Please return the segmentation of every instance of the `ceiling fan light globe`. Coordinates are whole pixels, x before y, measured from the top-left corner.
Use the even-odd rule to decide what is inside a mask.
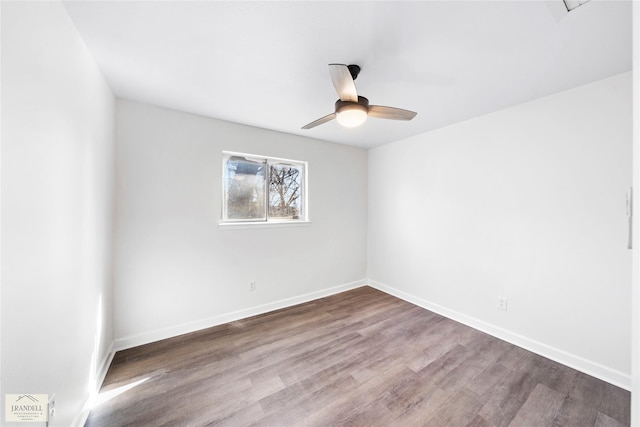
[[[349,105],[344,105],[338,108],[336,112],[336,118],[339,124],[345,127],[356,127],[362,124],[367,118],[367,107],[363,105],[355,104],[347,104]]]

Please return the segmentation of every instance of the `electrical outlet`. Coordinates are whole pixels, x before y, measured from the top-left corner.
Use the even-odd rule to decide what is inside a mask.
[[[48,402],[48,408],[49,418],[54,417],[56,413],[55,404],[55,394],[51,396]]]
[[[248,289],[252,292],[256,290],[256,283],[255,281],[251,281],[250,284],[250,289]]]
[[[507,311],[507,298],[505,297],[501,297],[499,296],[497,300],[497,308],[501,310]]]

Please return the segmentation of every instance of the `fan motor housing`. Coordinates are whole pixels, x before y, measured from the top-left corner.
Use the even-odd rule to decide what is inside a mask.
[[[360,96],[358,96],[358,102],[347,101],[343,101],[339,99],[336,101],[335,106],[335,110],[336,112],[341,108],[347,105],[359,105],[363,106],[368,112],[369,103],[368,99],[364,97]]]

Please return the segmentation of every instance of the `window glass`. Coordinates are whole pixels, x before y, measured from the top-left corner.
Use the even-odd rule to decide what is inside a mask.
[[[269,222],[306,221],[306,163],[297,161],[280,159],[244,154],[223,152],[223,197],[222,222]]]
[[[266,161],[257,161],[238,156],[232,156],[227,159],[224,173],[226,201],[225,199],[226,212],[225,219],[240,220],[266,220],[265,203],[265,180],[264,176],[266,168]]]
[[[292,164],[282,163],[270,164],[269,193],[269,218],[276,218],[299,219],[302,215],[301,209],[302,191],[302,168]]]

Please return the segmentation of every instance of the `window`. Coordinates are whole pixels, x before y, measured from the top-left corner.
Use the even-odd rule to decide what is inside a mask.
[[[238,153],[223,152],[223,201],[222,223],[231,223],[303,222],[307,220],[306,205],[306,172],[307,166],[305,162]]]

